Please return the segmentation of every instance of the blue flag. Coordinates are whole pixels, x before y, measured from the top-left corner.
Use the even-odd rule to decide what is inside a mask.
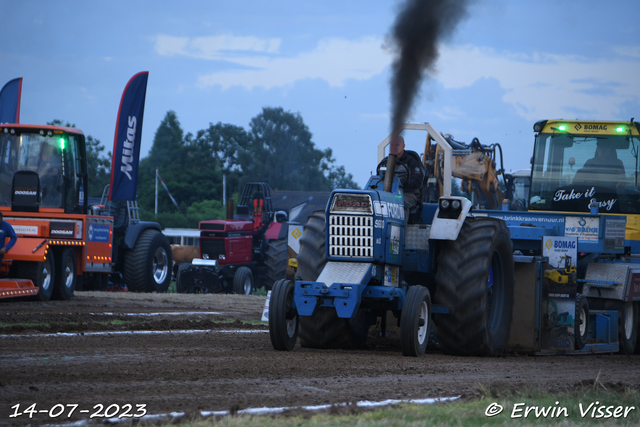
[[[22,82],[22,78],[17,78],[10,81],[4,86],[0,92],[0,123],[19,123],[20,105]]]
[[[119,201],[134,201],[136,197],[141,138],[148,72],[140,72],[131,78],[124,90],[120,104],[116,126],[112,163],[110,193],[110,200]]]

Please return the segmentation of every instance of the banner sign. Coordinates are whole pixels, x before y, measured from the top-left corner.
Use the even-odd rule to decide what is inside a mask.
[[[131,78],[125,88],[121,99],[116,126],[112,163],[110,193],[109,200],[134,201],[136,197],[141,138],[148,72],[140,72]]]
[[[19,123],[22,78],[17,78],[10,81],[4,86],[0,92],[0,123]]]

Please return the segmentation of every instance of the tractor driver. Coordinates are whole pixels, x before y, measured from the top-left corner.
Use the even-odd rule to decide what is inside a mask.
[[[49,177],[53,179],[58,177],[61,165],[60,160],[56,154],[54,147],[46,143],[43,143],[41,157],[38,163],[39,169],[39,174],[41,178],[45,177]]]
[[[396,157],[396,165],[395,174],[400,180],[403,189],[404,197],[404,203],[405,225],[408,221],[409,213],[411,208],[421,202],[422,189],[426,176],[426,168],[422,165],[419,154],[414,151],[405,150],[405,142],[402,136],[398,135],[391,141],[392,148],[395,147]],[[380,163],[386,165],[388,157]]]
[[[58,207],[61,202],[62,190],[61,185],[61,162],[56,149],[51,145],[45,142],[42,144],[41,157],[38,163],[38,170],[43,194],[42,207]]]
[[[573,181],[574,184],[584,184],[589,185],[598,182],[607,183],[614,187],[619,191],[623,189],[626,181],[626,175],[624,165],[622,161],[617,156],[615,148],[606,144],[606,141],[598,141],[594,158],[587,160],[582,168],[576,172]]]

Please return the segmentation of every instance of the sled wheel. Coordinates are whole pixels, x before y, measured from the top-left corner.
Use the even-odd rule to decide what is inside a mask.
[[[619,334],[620,352],[623,354],[634,354],[637,346],[638,326],[639,328],[638,317],[639,316],[637,303],[629,301],[628,302],[624,302],[619,314]]]
[[[580,350],[585,347],[589,331],[589,310],[586,296],[580,294],[576,294],[576,310],[574,320],[575,350]]]

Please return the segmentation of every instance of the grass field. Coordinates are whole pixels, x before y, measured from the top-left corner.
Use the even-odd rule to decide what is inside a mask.
[[[319,413],[301,410],[286,411],[277,415],[243,415],[227,416],[194,421],[182,420],[182,424],[197,427],[211,425],[230,427],[262,426],[267,427],[290,427],[356,426],[365,427],[461,426],[601,426],[640,426],[640,393],[636,390],[610,390],[596,383],[596,387],[588,386],[570,393],[555,395],[539,393],[523,393],[497,392],[478,386],[481,397],[450,402],[423,405],[407,404],[393,405],[373,410],[366,409],[352,405],[332,408]]]

